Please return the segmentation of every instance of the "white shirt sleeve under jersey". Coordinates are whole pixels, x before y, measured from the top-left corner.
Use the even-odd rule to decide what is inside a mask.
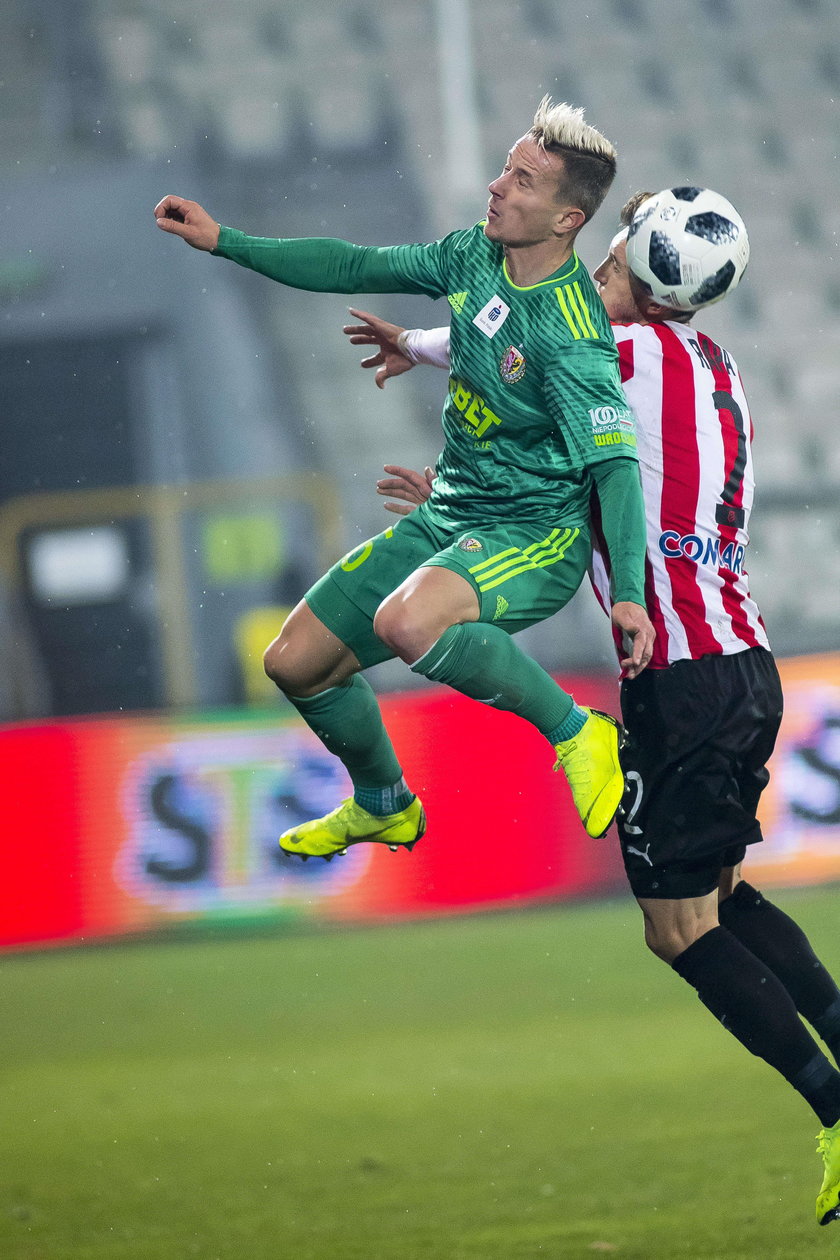
[[[450,331],[448,326],[434,329],[424,329],[420,328],[404,330],[398,337],[398,348],[415,364],[426,364],[448,370],[450,365]]]

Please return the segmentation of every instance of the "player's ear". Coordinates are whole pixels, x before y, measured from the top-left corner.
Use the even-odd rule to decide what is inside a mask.
[[[651,297],[645,296],[639,304],[645,319],[651,322],[657,322],[674,318],[678,313],[671,308],[658,303]]]
[[[586,214],[577,207],[564,207],[559,209],[555,217],[555,234],[559,236],[577,233],[583,226],[586,221]]]

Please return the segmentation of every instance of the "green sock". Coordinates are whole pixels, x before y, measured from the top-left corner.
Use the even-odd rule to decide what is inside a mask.
[[[402,781],[402,769],[383,723],[375,693],[365,679],[356,674],[346,683],[309,698],[287,696],[309,727],[329,751],[339,758],[346,767],[355,789],[386,789]]]
[[[532,723],[546,738],[565,722],[572,710],[575,701],[541,667],[518,648],[509,635],[497,626],[474,622],[451,626],[422,657],[411,666],[411,670],[437,682],[443,682],[464,694],[496,708],[515,713]]]
[[[415,794],[409,789],[403,777],[399,782],[382,788],[367,788],[357,787],[354,792],[354,798],[357,804],[373,815],[380,816],[388,816],[405,810],[415,798]]]

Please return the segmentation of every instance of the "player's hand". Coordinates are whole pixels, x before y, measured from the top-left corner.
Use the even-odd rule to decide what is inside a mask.
[[[374,345],[378,347],[377,353],[361,361],[360,366],[364,368],[376,368],[375,382],[378,388],[383,389],[387,379],[407,372],[414,366],[411,361],[399,348],[398,337],[404,331],[403,327],[387,322],[372,314],[349,307],[350,314],[366,323],[344,326],[343,331],[353,345]]]
[[[386,510],[401,515],[407,515],[428,498],[431,492],[434,480],[434,470],[427,466],[422,474],[414,470],[396,465],[384,465],[384,471],[392,475],[377,482],[377,493],[384,496],[391,495],[404,501],[403,503],[386,502],[384,506]]]
[[[181,237],[187,244],[199,250],[210,251],[216,248],[219,239],[220,225],[197,203],[172,194],[162,199],[154,209],[154,214],[158,227],[167,232]]]
[[[632,654],[621,661],[621,665],[628,678],[636,678],[650,662],[655,638],[655,631],[644,606],[630,601],[622,601],[613,605],[611,611],[612,622],[632,641]]]

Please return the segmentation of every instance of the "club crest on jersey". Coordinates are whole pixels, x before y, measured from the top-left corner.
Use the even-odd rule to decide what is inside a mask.
[[[482,543],[477,539],[473,537],[469,537],[459,541],[458,546],[463,550],[467,552],[477,552],[482,550]]]
[[[499,367],[501,378],[505,383],[512,384],[516,383],[522,379],[526,370],[526,362],[524,356],[520,350],[513,346],[509,346],[505,352],[500,362]]]

